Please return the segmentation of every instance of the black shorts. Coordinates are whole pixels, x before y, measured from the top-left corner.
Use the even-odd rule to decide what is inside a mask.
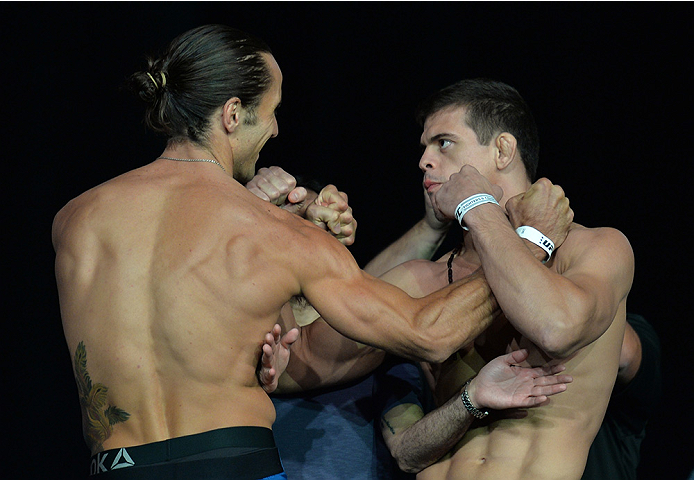
[[[283,473],[278,450],[275,444],[272,430],[262,427],[230,427],[138,446],[113,449],[98,453],[91,458],[90,475],[96,475],[98,480],[115,479],[197,479],[214,480],[218,479],[255,480]]]

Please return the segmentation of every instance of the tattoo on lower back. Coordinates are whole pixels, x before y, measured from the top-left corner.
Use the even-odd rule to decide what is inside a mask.
[[[129,420],[130,414],[118,407],[107,404],[108,387],[100,383],[93,383],[87,370],[87,355],[84,343],[80,342],[76,349],[74,359],[75,378],[77,385],[82,414],[83,426],[83,434],[88,447],[94,452],[103,450],[103,442],[112,435],[114,424]]]

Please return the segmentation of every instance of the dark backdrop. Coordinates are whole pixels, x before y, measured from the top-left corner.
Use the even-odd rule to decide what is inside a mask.
[[[614,225],[630,238],[636,257],[636,274],[628,309],[648,317],[662,339],[665,393],[661,408],[655,412],[643,449],[641,478],[685,478],[692,467],[692,392],[687,350],[693,335],[687,303],[692,295],[690,244],[688,238],[692,168],[692,92],[691,17],[680,3],[273,3],[96,3],[2,3],[3,180],[9,205],[4,208],[5,289],[8,306],[2,404],[11,452],[3,467],[24,478],[51,478],[56,469],[74,478],[87,472],[88,453],[81,438],[80,417],[68,352],[62,334],[53,270],[50,231],[53,216],[70,198],[107,179],[152,160],[163,149],[163,140],[144,131],[141,105],[120,88],[124,79],[143,65],[143,53],[160,49],[178,33],[205,23],[226,23],[256,34],[269,42],[284,73],[283,104],[279,114],[279,137],[268,142],[257,165],[281,165],[291,172],[309,172],[323,177],[347,192],[359,223],[358,241],[351,249],[361,265],[411,225],[423,212],[418,161],[420,131],[413,119],[413,109],[422,96],[462,78],[486,76],[515,85],[534,110],[542,140],[540,174],[565,187],[579,222],[589,226]]]

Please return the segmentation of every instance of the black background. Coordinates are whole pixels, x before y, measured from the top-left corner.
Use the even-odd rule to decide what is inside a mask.
[[[2,3],[3,182],[6,202],[3,231],[7,304],[2,421],[9,445],[2,469],[18,478],[53,478],[59,472],[76,479],[87,472],[88,454],[81,437],[79,408],[59,315],[50,232],[53,216],[68,200],[95,185],[154,159],[163,150],[164,140],[144,131],[141,104],[120,88],[126,77],[143,66],[143,54],[161,49],[180,32],[205,23],[226,23],[259,36],[269,42],[284,74],[283,105],[278,115],[280,135],[263,149],[258,166],[280,165],[292,173],[307,172],[323,177],[348,193],[359,225],[357,242],[351,249],[361,265],[409,227],[423,212],[418,162],[420,132],[412,113],[421,97],[462,78],[489,77],[514,85],[531,105],[539,125],[542,147],[539,173],[565,188],[579,223],[589,226],[615,226],[629,237],[636,256],[636,273],[628,308],[647,317],[662,338],[665,391],[661,408],[655,412],[643,448],[640,478],[685,478],[692,469],[692,371],[687,348],[691,343],[692,254],[689,238],[692,165],[692,21],[684,3],[177,3],[96,3]]]

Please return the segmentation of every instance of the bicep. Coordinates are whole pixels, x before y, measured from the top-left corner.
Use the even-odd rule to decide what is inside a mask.
[[[611,324],[621,303],[626,299],[632,284],[634,269],[633,253],[627,240],[620,232],[610,229],[601,233],[596,240],[600,247],[587,249],[583,251],[567,270],[562,273],[567,309],[578,314],[577,324],[580,330],[579,337],[583,345],[590,343],[602,335]]]
[[[387,346],[399,351],[414,333],[412,322],[419,307],[414,299],[401,290],[362,271],[346,249],[337,241],[328,242],[325,249],[318,244],[313,251],[321,258],[314,258],[310,269],[305,269],[301,282],[301,291],[330,326],[351,339],[379,348]]]
[[[396,353],[405,354],[405,351],[398,351],[416,332],[410,320],[414,319],[417,306],[412,298],[399,289],[377,279],[365,273],[359,272],[348,277],[330,278],[325,277],[311,284],[305,291],[306,295],[328,324],[342,334],[352,339],[378,348],[391,347]]]

